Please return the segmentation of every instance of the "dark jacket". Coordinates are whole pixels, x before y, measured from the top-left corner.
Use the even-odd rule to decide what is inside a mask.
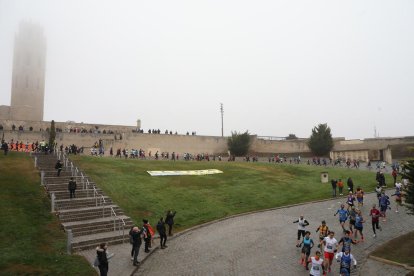
[[[106,252],[106,249],[103,249],[98,246],[96,249],[97,255],[99,262],[100,267],[102,265],[107,265],[108,263]]]
[[[68,189],[71,190],[75,190],[77,187],[76,181],[70,180],[68,185]]]
[[[167,213],[165,221],[165,223],[169,225],[173,225],[174,223],[174,217],[176,213],[176,212],[171,213],[170,211],[169,213]]]
[[[166,233],[166,229],[165,222],[161,221],[159,221],[156,227],[157,227],[157,230],[160,235],[165,235]]]
[[[55,169],[62,169],[63,165],[62,163],[58,161],[55,166]]]
[[[131,231],[132,241],[132,245],[135,247],[139,247],[142,243],[141,237],[142,229],[141,231],[135,232],[136,231]]]
[[[336,189],[337,185],[337,180],[333,179],[331,181],[332,188]]]

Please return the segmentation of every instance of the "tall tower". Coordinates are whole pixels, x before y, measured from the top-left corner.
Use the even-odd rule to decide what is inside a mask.
[[[12,120],[43,121],[44,105],[45,71],[46,55],[46,40],[41,27],[32,23],[22,22],[19,27],[19,32],[15,38],[13,66],[12,79],[11,97],[10,116]]]

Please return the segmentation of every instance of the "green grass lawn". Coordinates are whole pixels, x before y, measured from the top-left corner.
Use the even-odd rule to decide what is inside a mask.
[[[72,160],[106,192],[136,223],[142,224],[142,218],[147,218],[154,225],[158,220],[169,209],[177,210],[176,220],[177,228],[181,230],[205,222],[240,213],[298,203],[327,198],[331,197],[331,183],[321,184],[320,179],[320,174],[323,170],[328,172],[330,178],[341,178],[346,182],[347,177],[351,176],[354,180],[355,188],[360,185],[365,191],[373,191],[376,184],[375,173],[361,170],[338,168],[326,168],[303,165],[287,165],[264,163],[226,162],[166,161],[132,160],[91,157],[87,156],[71,156]],[[152,170],[196,170],[198,169],[218,169],[224,172],[223,174],[200,176],[172,176],[152,177],[145,171]],[[391,177],[387,175],[387,183],[391,182]]]
[[[412,252],[414,245],[414,231],[409,233],[401,236],[389,241],[375,250],[371,255],[379,257],[386,259],[396,262],[408,265],[414,267],[414,255]]]
[[[4,156],[1,150],[0,160],[0,275],[96,275],[95,271],[83,257],[66,254],[66,236],[60,228],[59,222],[50,212],[50,202],[40,185],[39,173],[34,168],[33,160],[21,153],[10,152],[8,156]]]
[[[176,222],[179,230],[185,229],[198,224],[240,213],[314,200],[328,198],[332,195],[330,183],[320,184],[320,173],[327,170],[330,177],[346,179],[349,175],[354,178],[355,187],[361,185],[365,191],[373,191],[375,184],[375,173],[341,168],[325,168],[303,165],[278,165],[266,163],[217,162],[188,162],[125,160],[84,156],[71,156],[72,160],[84,171],[137,223],[141,225],[143,218],[148,218],[154,226],[159,217],[165,215],[165,211],[169,209],[177,210]],[[82,257],[66,254],[66,237],[57,219],[50,212],[50,201],[40,185],[39,172],[34,169],[33,160],[24,154],[11,152],[9,156],[0,155],[0,187],[2,191],[0,195],[0,275],[97,275],[88,262]],[[146,170],[191,170],[195,169],[221,169],[223,174],[200,176],[181,176],[151,177]],[[387,183],[391,182],[391,177],[387,175]]]

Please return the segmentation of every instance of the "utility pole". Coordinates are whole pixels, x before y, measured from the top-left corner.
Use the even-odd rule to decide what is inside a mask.
[[[224,136],[223,129],[223,113],[224,115],[223,103],[220,103],[221,120],[221,129],[222,137]]]

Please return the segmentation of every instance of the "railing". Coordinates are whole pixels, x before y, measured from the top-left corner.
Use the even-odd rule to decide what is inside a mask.
[[[122,238],[122,243],[124,243],[125,231],[125,226],[126,224],[124,220],[116,215],[116,213],[113,208],[114,207],[110,207],[111,211],[111,217],[114,216],[114,231],[116,231],[117,230],[116,225],[117,220],[118,222],[118,231],[120,235],[121,233],[121,226],[122,228],[122,234],[123,240]]]

